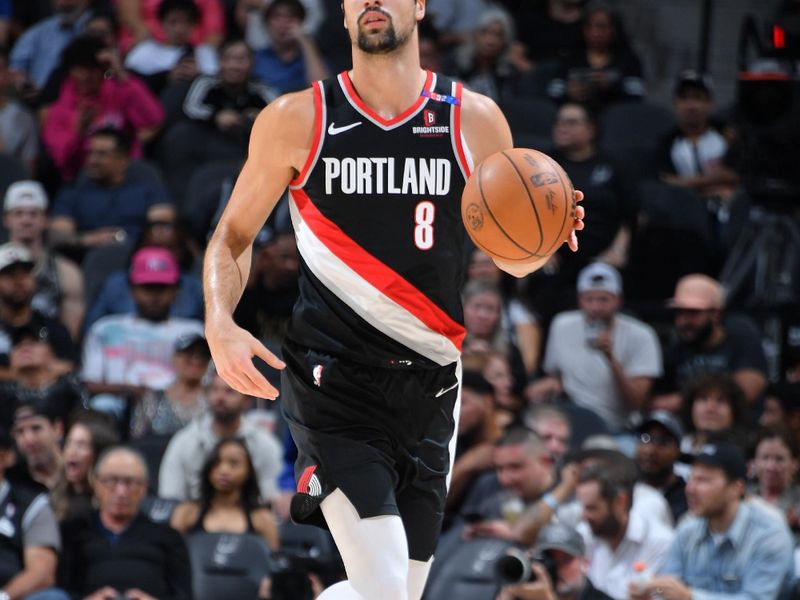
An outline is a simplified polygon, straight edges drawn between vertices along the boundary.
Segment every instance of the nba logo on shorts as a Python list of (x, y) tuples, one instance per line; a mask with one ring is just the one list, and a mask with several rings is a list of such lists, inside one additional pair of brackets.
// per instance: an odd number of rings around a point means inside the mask
[(436, 115), (434, 111), (425, 109), (423, 112), (423, 116), (424, 124), (427, 127), (434, 126), (436, 123)]
[(324, 367), (320, 363), (313, 368), (312, 374), (314, 379), (314, 383), (317, 387), (321, 387), (321, 379)]

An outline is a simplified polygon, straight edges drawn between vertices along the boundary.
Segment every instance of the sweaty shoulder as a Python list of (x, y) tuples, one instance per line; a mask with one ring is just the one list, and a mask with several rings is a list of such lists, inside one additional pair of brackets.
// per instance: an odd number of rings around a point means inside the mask
[(313, 144), (315, 124), (315, 104), (313, 87), (303, 91), (282, 95), (262, 110), (254, 124), (250, 144), (250, 153), (269, 153), (271, 161), (283, 163), (299, 172), (302, 168)]
[(513, 147), (512, 135), (506, 119), (502, 112), (495, 102), (486, 96), (469, 90), (465, 88), (462, 95), (462, 131), (476, 165), (493, 153)]

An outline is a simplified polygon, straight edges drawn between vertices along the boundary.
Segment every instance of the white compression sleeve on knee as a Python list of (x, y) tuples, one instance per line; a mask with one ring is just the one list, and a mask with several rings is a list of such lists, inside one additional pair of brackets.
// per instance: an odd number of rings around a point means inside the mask
[(422, 596), (425, 586), (433, 561), (433, 557), (426, 562), (423, 562), (414, 560), (410, 560), (408, 566), (408, 600), (420, 600)]
[(409, 563), (407, 542), (401, 518), (393, 515), (362, 519), (353, 505), (338, 487), (321, 504), (323, 513), (343, 560), (349, 581), (332, 586), (320, 596), (318, 600), (408, 600), (408, 586)]

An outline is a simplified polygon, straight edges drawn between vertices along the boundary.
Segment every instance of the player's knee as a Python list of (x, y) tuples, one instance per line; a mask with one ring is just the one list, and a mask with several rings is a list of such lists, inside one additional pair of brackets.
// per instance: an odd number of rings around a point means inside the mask
[(351, 579), (351, 583), (356, 590), (367, 600), (408, 600), (407, 578), (391, 574), (382, 574), (376, 573), (367, 581), (358, 582)]

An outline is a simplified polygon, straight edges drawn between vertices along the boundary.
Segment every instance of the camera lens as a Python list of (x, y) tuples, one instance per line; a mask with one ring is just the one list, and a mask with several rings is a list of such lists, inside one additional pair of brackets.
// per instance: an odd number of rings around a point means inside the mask
[(533, 581), (536, 577), (531, 568), (530, 560), (524, 551), (514, 548), (510, 548), (505, 555), (499, 558), (495, 564), (495, 573), (497, 578), (503, 585), (524, 583), (529, 581)]

